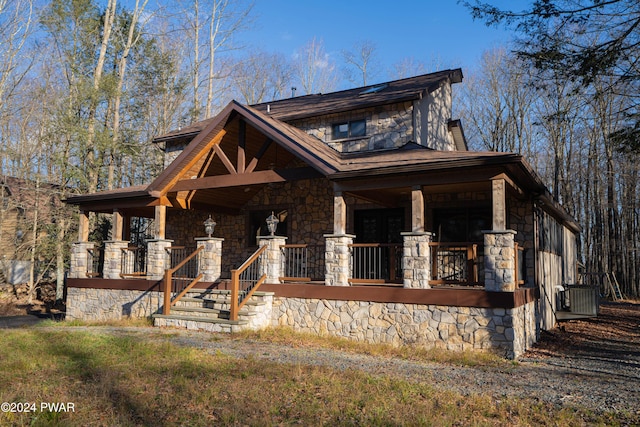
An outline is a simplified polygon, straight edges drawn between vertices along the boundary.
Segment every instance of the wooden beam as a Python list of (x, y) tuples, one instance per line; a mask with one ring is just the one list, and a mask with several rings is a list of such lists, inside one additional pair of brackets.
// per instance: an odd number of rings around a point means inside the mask
[(272, 143), (272, 139), (266, 139), (266, 140), (263, 144), (258, 152), (255, 156), (251, 161), (245, 170), (245, 173), (249, 173), (253, 172), (259, 161), (266, 152)]
[(424, 198), (421, 186), (417, 186), (412, 189), (411, 197), (412, 201), (412, 213), (411, 217), (412, 227), (412, 232), (424, 232), (425, 228), (424, 213)]
[(498, 231), (506, 229), (506, 185), (504, 179), (496, 179), (492, 181), (492, 230)]
[(334, 225), (333, 229), (334, 234), (338, 235), (342, 235), (346, 233), (346, 202), (341, 192), (334, 192)]
[(238, 173), (244, 173), (245, 169), (245, 156), (246, 134), (246, 124), (244, 120), (240, 119), (239, 122), (239, 138), (238, 142), (237, 165), (237, 169)]
[[(180, 170), (175, 173), (175, 174), (162, 188), (153, 190), (149, 193), (154, 197), (160, 197), (166, 194), (172, 186), (184, 176), (202, 157), (194, 154), (189, 160)], [(226, 134), (226, 130), (221, 129), (203, 148), (200, 152), (211, 150), (214, 146), (216, 148)]]
[(154, 220), (155, 224), (155, 238), (161, 240), (165, 239), (166, 215), (166, 206), (161, 205), (155, 207), (155, 216)]
[(178, 181), (170, 191), (188, 191), (202, 189), (210, 189), (231, 187), (255, 185), (270, 183), (291, 181), (305, 179), (309, 179), (321, 177), (321, 174), (309, 167), (261, 171), (241, 174), (212, 176), (195, 179), (190, 179)]
[(111, 239), (115, 241), (121, 241), (123, 238), (123, 216), (122, 212), (114, 208), (112, 218), (112, 235)]
[(526, 196), (523, 190), (506, 174), (505, 173), (501, 173), (491, 178), (492, 180), (501, 179), (505, 181), (510, 187), (512, 189), (516, 192), (518, 196), (522, 197)]
[(87, 242), (89, 235), (89, 212), (85, 211), (80, 211), (79, 220), (79, 231), (78, 238), (80, 242)]
[(227, 156), (224, 152), (220, 147), (219, 145), (215, 145), (214, 150), (221, 160), (223, 164), (229, 172), (231, 174), (237, 174), (237, 172), (235, 168)]

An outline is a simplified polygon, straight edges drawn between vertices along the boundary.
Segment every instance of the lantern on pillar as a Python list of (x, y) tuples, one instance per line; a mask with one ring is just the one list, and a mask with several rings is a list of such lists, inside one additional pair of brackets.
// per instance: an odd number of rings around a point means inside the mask
[(267, 226), (269, 232), (270, 232), (271, 236), (274, 236), (277, 228), (277, 225), (279, 222), (278, 218), (274, 215), (273, 210), (271, 214), (266, 220)]
[(211, 218), (211, 215), (209, 215), (208, 219), (204, 221), (205, 233), (210, 238), (211, 238), (213, 233), (214, 233), (215, 227), (217, 223)]

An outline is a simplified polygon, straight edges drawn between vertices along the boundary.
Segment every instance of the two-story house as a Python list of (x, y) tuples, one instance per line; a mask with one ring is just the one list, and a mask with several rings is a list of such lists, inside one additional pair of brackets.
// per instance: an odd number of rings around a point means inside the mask
[[(339, 92), (304, 96), (248, 106), (233, 102), (214, 117), (156, 138), (165, 147), (165, 170), (148, 185), (72, 197), (67, 202), (80, 206), (80, 241), (74, 245), (68, 289), (67, 318), (106, 318), (127, 315), (154, 316), (155, 323), (216, 331), (286, 325), (298, 330), (337, 335), (363, 341), (497, 351), (515, 358), (536, 341), (538, 330), (555, 326), (556, 286), (576, 282), (576, 237), (580, 227), (553, 199), (533, 168), (518, 154), (468, 151), (460, 121), (452, 119), (452, 85), (462, 81), (462, 70), (454, 69)], [(112, 213), (112, 237), (101, 247), (88, 240), (88, 212)], [(141, 216), (151, 221), (153, 233), (143, 247), (131, 247), (131, 218)]]

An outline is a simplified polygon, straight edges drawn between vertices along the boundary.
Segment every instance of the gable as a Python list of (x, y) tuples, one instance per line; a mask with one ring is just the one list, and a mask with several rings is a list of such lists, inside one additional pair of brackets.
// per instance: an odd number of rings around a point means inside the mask
[(268, 183), (325, 176), (337, 170), (338, 159), (335, 153), (314, 138), (301, 131), (237, 103), (232, 102), (202, 130), (184, 150), (147, 189), (153, 197), (166, 198), (166, 203), (184, 208), (203, 206), (235, 210), (240, 208)]

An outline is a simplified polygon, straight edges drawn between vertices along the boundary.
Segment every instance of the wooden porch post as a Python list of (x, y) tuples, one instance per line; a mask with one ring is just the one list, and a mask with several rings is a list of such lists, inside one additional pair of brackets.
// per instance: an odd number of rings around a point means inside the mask
[(155, 239), (160, 240), (165, 240), (166, 212), (167, 207), (164, 205), (155, 206)]
[(118, 209), (114, 209), (112, 219), (112, 241), (122, 241), (123, 239), (124, 221), (124, 217), (122, 213)]
[(339, 235), (344, 235), (346, 232), (346, 203), (343, 196), (341, 191), (335, 191), (334, 194), (334, 234)]
[(492, 179), (492, 230), (496, 231), (499, 230), (505, 230), (507, 222), (506, 219), (506, 186), (505, 179)]
[(79, 229), (78, 242), (87, 242), (89, 234), (89, 213), (86, 211), (80, 211), (79, 222)]
[(412, 227), (411, 231), (415, 233), (416, 232), (425, 232), (424, 219), (424, 196), (422, 192), (422, 186), (416, 186), (412, 188), (412, 215), (411, 219)]

